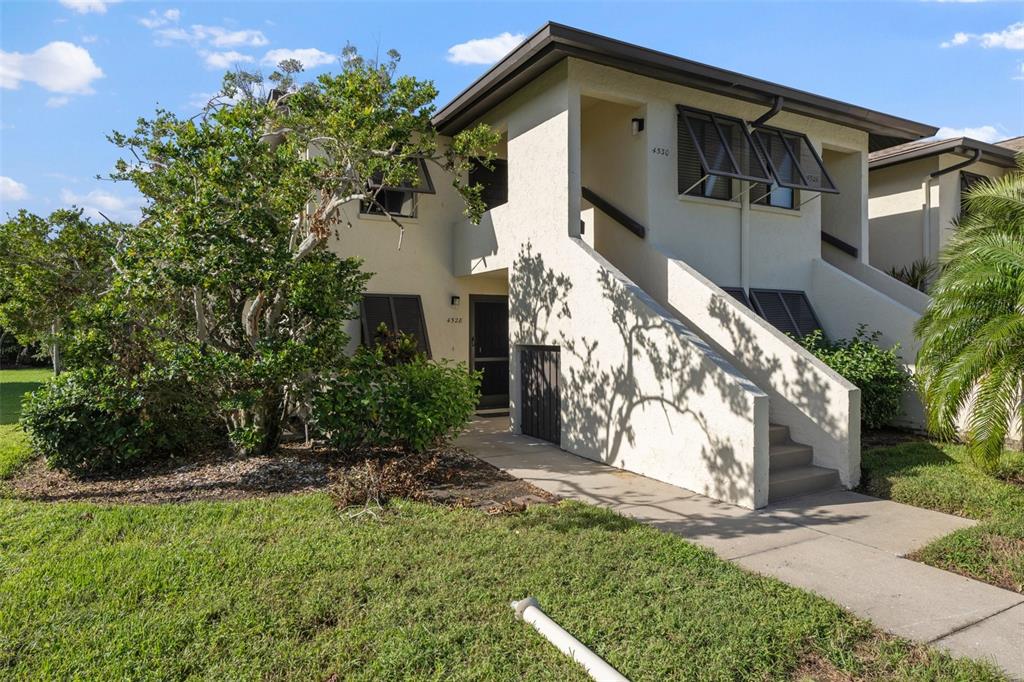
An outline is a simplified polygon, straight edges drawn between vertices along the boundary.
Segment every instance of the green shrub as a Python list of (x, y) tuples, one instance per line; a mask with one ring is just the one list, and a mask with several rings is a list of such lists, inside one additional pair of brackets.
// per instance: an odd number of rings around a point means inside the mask
[(866, 325), (860, 325), (854, 337), (828, 342), (818, 330), (804, 337), (801, 343), (817, 357), (861, 390), (861, 422), (869, 428), (880, 428), (892, 422), (900, 413), (902, 396), (909, 386), (910, 379), (898, 354), (898, 346), (888, 349), (881, 348), (877, 343), (881, 333), (877, 331), (869, 335), (865, 331)]
[(143, 376), (129, 384), (116, 380), (112, 374), (89, 370), (75, 370), (62, 373), (25, 398), (20, 422), (28, 434), (33, 448), (45, 457), (49, 466), (79, 474), (116, 471), (151, 459), (185, 453), (188, 449), (208, 444), (220, 431), (192, 387), (182, 378)]
[(475, 410), (479, 394), (480, 374), (469, 371), (464, 363), (453, 364), (431, 361), (421, 354), (409, 352), (409, 339), (400, 337), (371, 348), (360, 348), (340, 375), (314, 396), (313, 425), (335, 446), (345, 450), (361, 447), (394, 447), (417, 452), (442, 444), (454, 438), (468, 421)]

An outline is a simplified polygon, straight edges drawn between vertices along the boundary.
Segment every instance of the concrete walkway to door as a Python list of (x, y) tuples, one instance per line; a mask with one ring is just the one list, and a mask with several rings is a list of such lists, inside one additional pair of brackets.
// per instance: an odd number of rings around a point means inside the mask
[(893, 634), (945, 648), (954, 654), (992, 660), (1014, 678), (1024, 679), (1024, 596), (906, 559), (904, 555), (973, 521), (845, 491), (827, 492), (784, 501), (755, 512), (710, 499), (698, 494), (570, 454), (546, 442), (509, 433), (507, 417), (475, 420), (457, 444), (482, 459), (559, 496), (600, 505), (708, 547), (727, 560), (826, 597)]

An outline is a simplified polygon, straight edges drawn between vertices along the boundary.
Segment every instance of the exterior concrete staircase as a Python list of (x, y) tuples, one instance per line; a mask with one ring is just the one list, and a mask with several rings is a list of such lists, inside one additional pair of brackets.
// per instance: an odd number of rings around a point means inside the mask
[(839, 487), (839, 476), (836, 470), (812, 465), (813, 449), (807, 445), (796, 443), (790, 438), (789, 428), (783, 425), (770, 424), (769, 471), (769, 502)]

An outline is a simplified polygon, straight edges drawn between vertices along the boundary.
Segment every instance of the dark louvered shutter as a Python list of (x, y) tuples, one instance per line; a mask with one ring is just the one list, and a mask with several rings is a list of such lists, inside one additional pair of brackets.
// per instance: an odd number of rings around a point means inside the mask
[[(731, 196), (731, 183), (728, 178), (712, 175), (706, 179), (701, 157), (693, 141), (695, 135), (710, 151), (711, 157), (720, 160), (725, 152), (720, 139), (709, 118), (684, 118), (684, 113), (679, 113), (677, 123), (677, 134), (678, 162), (677, 175), (678, 193), (728, 200)], [(726, 159), (724, 163), (732, 167)]]
[(771, 324), (781, 331), (797, 337), (802, 337), (821, 328), (811, 305), (804, 292), (798, 291), (764, 290), (750, 289), (750, 295), (755, 311)]
[(395, 331), (394, 322), (391, 307), (390, 297), (378, 295), (367, 295), (363, 297), (362, 308), (362, 330), (363, 334), (362, 341), (365, 346), (374, 343), (377, 336), (378, 329), (382, 323), (391, 333)]
[(752, 307), (746, 293), (742, 287), (722, 287), (723, 291), (729, 294), (739, 301), (748, 308), (752, 308)]
[(782, 297), (796, 326), (800, 336), (805, 336), (816, 330), (821, 328), (808, 299), (803, 292), (783, 292)]
[(392, 301), (394, 309), (397, 331), (410, 335), (416, 339), (418, 350), (429, 355), (429, 346), (421, 302), (419, 296), (393, 296)]
[(368, 294), (363, 297), (361, 314), (362, 320), (362, 341), (365, 346), (377, 342), (377, 329), (382, 323), (390, 333), (402, 332), (416, 338), (418, 350), (430, 356), (429, 340), (420, 297), (415, 295), (392, 295)]

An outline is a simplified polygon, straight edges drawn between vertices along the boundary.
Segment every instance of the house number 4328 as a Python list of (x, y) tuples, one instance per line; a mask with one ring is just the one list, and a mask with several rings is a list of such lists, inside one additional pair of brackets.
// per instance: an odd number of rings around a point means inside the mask
[(657, 147), (652, 147), (651, 152), (652, 154), (666, 156), (666, 157), (670, 155), (670, 150), (665, 147), (659, 147), (655, 146)]

